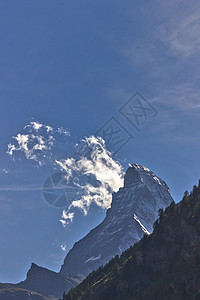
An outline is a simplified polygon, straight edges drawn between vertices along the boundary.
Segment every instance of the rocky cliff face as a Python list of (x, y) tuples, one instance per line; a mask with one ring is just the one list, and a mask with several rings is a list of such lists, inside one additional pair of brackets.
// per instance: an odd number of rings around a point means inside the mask
[(28, 300), (26, 299), (35, 300), (49, 300), (47, 299), (55, 300), (62, 297), (64, 290), (69, 290), (81, 282), (81, 279), (77, 277), (70, 278), (70, 277), (54, 272), (47, 269), (39, 266), (33, 263), (32, 263), (31, 267), (28, 272), (25, 280), (17, 284), (0, 284), (0, 300), (7, 300), (11, 299)]
[(183, 200), (177, 204), (173, 202), (165, 210), (160, 212), (160, 217), (154, 224), (154, 232), (150, 235), (146, 235), (137, 243), (132, 247), (122, 253), (121, 257), (116, 257), (109, 262), (104, 268), (100, 268), (95, 272), (91, 273), (83, 282), (64, 297), (64, 300), (84, 300), (88, 299), (93, 300), (157, 300), (174, 300), (196, 300), (200, 299), (200, 282), (199, 278), (200, 260), (200, 182), (198, 188), (194, 185), (193, 192), (189, 195), (185, 194)]
[(73, 248), (69, 251), (61, 268), (60, 273), (70, 276), (78, 275), (84, 277), (89, 274), (92, 270), (96, 270), (100, 265), (104, 265), (106, 263), (114, 256), (121, 253), (132, 245), (137, 241), (142, 238), (145, 232), (152, 232), (153, 224), (157, 217), (159, 209), (167, 207), (172, 201), (169, 189), (165, 182), (144, 166), (133, 164), (128, 169), (125, 175), (124, 182), (124, 187), (119, 190), (118, 192), (113, 194), (113, 198), (111, 208), (108, 209), (106, 217), (102, 223), (91, 231), (88, 235), (75, 244)]
[(33, 264), (27, 274), (26, 280), (16, 285), (12, 285), (12, 294), (10, 285), (8, 290), (4, 284), (1, 291), (3, 296), (11, 294), (8, 299), (18, 299), (46, 299), (46, 297), (62, 297), (63, 291), (68, 291), (77, 284), (92, 271), (105, 264), (114, 256), (121, 253), (143, 237), (144, 233), (152, 232), (153, 224), (157, 217), (159, 209), (167, 207), (172, 201), (168, 187), (165, 182), (148, 169), (140, 165), (134, 164), (129, 167), (125, 175), (124, 182), (124, 187), (120, 189), (117, 193), (114, 193), (111, 207), (107, 212), (106, 217), (102, 223), (95, 228), (85, 237), (74, 245), (67, 255), (59, 273), (57, 273)]
[(64, 275), (54, 272), (42, 267), (40, 267), (33, 263), (27, 274), (26, 280), (15, 285), (15, 287), (17, 287), (29, 290), (35, 291), (41, 294), (50, 296), (54, 298), (55, 297), (62, 297), (63, 293), (64, 290), (68, 290), (70, 289), (79, 283), (80, 283), (80, 278), (75, 277), (71, 278), (68, 277)]

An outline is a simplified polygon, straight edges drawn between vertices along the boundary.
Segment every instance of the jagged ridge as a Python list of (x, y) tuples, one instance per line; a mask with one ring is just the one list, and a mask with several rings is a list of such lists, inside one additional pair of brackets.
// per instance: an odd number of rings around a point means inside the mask
[(66, 257), (60, 273), (57, 273), (33, 264), (27, 274), (26, 280), (16, 285), (12, 285), (13, 295), (10, 299), (15, 299), (19, 293), (23, 288), (24, 298), (28, 295), (30, 299), (35, 299), (36, 295), (29, 290), (37, 292), (39, 299), (46, 299), (46, 296), (58, 297), (62, 296), (63, 290), (68, 291), (79, 283), (83, 278), (89, 274), (91, 270), (96, 270), (99, 266), (106, 263), (117, 254), (120, 254), (141, 238), (145, 232), (151, 232), (153, 223), (157, 217), (158, 208), (163, 208), (167, 206), (171, 203), (172, 199), (170, 195), (169, 189), (165, 182), (144, 166), (133, 164), (128, 169), (125, 175), (124, 182), (124, 187), (117, 192), (113, 194), (112, 206), (107, 212), (105, 220), (101, 224), (95, 228), (84, 238), (74, 245)]
[(61, 297), (63, 293), (63, 290), (68, 290), (73, 287), (79, 283), (80, 283), (80, 278), (75, 277), (71, 278), (66, 276), (36, 265), (36, 264), (32, 263), (31, 267), (27, 274), (26, 280), (21, 282), (18, 284), (16, 284), (16, 287), (25, 288), (23, 289), (33, 290), (39, 293), (53, 297)]
[(183, 200), (177, 204), (173, 203), (163, 211), (161, 209), (159, 218), (154, 224), (154, 232), (150, 235), (145, 235), (143, 239), (123, 253), (120, 258), (117, 256), (108, 263), (104, 268), (100, 267), (96, 272), (92, 272), (80, 285), (70, 291), (63, 299), (66, 300), (86, 300), (84, 299), (97, 300), (120, 300), (124, 299), (129, 300), (158, 300), (162, 299), (179, 300), (196, 300), (200, 299), (200, 283), (199, 278), (200, 256), (200, 182), (198, 188), (195, 185), (191, 194), (185, 193)]
[(104, 265), (106, 263), (117, 254), (121, 254), (121, 253), (143, 237), (144, 231), (152, 232), (153, 228), (153, 224), (158, 215), (158, 209), (167, 207), (171, 203), (172, 199), (168, 187), (164, 181), (158, 177), (146, 167), (137, 164), (133, 164), (128, 169), (125, 175), (124, 182), (124, 187), (120, 188), (118, 192), (113, 194), (112, 204), (110, 209), (108, 209), (106, 217), (102, 223), (91, 231), (89, 234), (74, 245), (67, 255), (62, 266), (60, 273), (70, 276), (79, 275), (83, 277), (87, 276), (90, 272), (97, 269), (100, 265)]

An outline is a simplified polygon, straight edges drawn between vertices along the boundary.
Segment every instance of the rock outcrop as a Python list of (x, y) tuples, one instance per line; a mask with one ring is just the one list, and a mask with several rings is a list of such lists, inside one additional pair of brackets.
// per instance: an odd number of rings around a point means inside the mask
[(168, 300), (196, 300), (200, 299), (200, 219), (200, 183), (198, 187), (194, 186), (193, 191), (189, 196), (186, 192), (183, 199), (178, 205), (172, 202), (170, 206), (165, 209), (160, 211), (159, 218), (154, 224), (154, 230), (152, 234), (146, 235), (137, 243), (132, 247), (113, 259), (103, 268), (99, 268), (96, 272), (92, 272), (80, 285), (70, 291), (68, 295), (64, 297), (64, 300), (84, 300), (88, 299), (93, 300), (161, 300), (159, 299)]
[(145, 232), (152, 232), (153, 228), (153, 224), (158, 216), (158, 209), (167, 207), (172, 201), (169, 189), (165, 182), (144, 166), (133, 164), (128, 169), (125, 175), (124, 182), (124, 187), (120, 188), (118, 192), (113, 194), (113, 198), (111, 207), (107, 212), (106, 217), (102, 223), (92, 230), (91, 230), (89, 234), (74, 245), (67, 255), (61, 268), (60, 273), (70, 276), (76, 276), (78, 275), (84, 277), (94, 270), (108, 262), (111, 258), (127, 249), (136, 242), (141, 239)]

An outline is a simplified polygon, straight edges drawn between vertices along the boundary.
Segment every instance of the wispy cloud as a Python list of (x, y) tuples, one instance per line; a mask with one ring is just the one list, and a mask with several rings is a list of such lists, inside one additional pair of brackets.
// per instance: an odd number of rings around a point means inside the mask
[[(195, 83), (191, 83), (190, 82), (186, 83), (178, 83), (174, 86), (167, 84), (163, 87), (162, 91), (159, 92), (158, 96), (153, 97), (151, 100), (156, 105), (162, 107), (163, 105), (163, 110), (162, 115), (166, 115), (167, 113), (168, 117), (168, 122), (173, 122), (173, 114), (178, 112), (181, 113), (182, 118), (183, 117), (187, 115), (190, 116), (192, 115), (194, 118), (199, 116), (200, 102), (199, 103), (200, 95), (200, 89)], [(169, 118), (170, 114), (171, 118)]]
[(63, 209), (62, 218), (63, 219), (60, 219), (61, 224), (62, 222), (63, 227), (67, 227), (65, 226), (69, 224), (73, 221), (74, 215), (74, 213), (68, 213), (64, 210)]
[[(75, 186), (79, 188), (79, 193), (77, 193), (77, 200), (72, 201), (67, 210), (63, 212), (62, 219), (59, 221), (66, 227), (66, 219), (69, 223), (75, 216), (68, 212), (74, 208), (78, 208), (86, 215), (92, 203), (93, 203), (105, 210), (110, 207), (112, 199), (112, 193), (117, 192), (119, 188), (123, 186), (123, 181), (124, 175), (121, 164), (112, 158), (112, 153), (108, 151), (105, 145), (105, 141), (99, 137), (92, 136), (84, 140), (86, 146), (90, 149), (90, 153), (89, 157), (83, 156), (80, 159), (70, 158), (56, 162), (62, 171), (66, 173), (66, 177), (69, 181), (70, 178), (78, 178), (78, 181), (74, 182)], [(88, 182), (87, 178), (91, 178)]]
[(172, 54), (177, 55), (181, 55), (184, 57), (189, 57), (193, 55), (199, 55), (200, 51), (200, 37), (199, 33), (200, 29), (200, 8), (199, 4), (194, 7), (192, 12), (185, 11), (185, 12), (172, 18), (168, 23), (163, 25), (159, 27), (161, 41), (170, 49)]
[(144, 81), (147, 73), (149, 82), (151, 82), (152, 90), (152, 94), (158, 96), (148, 100), (157, 101), (159, 110), (159, 104), (164, 105), (168, 109), (179, 110), (180, 112), (192, 114), (200, 109), (199, 98), (200, 98), (199, 79), (200, 76), (198, 67), (200, 62), (200, 4), (196, 1), (192, 1), (191, 4), (186, 1), (173, 1), (167, 4), (162, 1), (155, 1), (160, 14), (154, 17), (150, 6), (145, 16), (152, 24), (151, 28), (145, 32), (140, 27), (141, 33), (140, 39), (128, 40), (121, 47), (121, 53), (131, 64), (139, 72), (145, 72)]
[(41, 191), (41, 185), (39, 184), (35, 185), (37, 184), (29, 184), (31, 185), (15, 186), (10, 185), (8, 186), (0, 186), (0, 191), (21, 192), (39, 191)]
[[(7, 153), (14, 159), (18, 158), (17, 153), (21, 153), (26, 159), (36, 161), (40, 165), (52, 163), (51, 164), (53, 168), (59, 168), (64, 175), (66, 186), (68, 202), (68, 207), (63, 212), (60, 221), (63, 227), (73, 222), (75, 215), (74, 209), (76, 208), (83, 212), (86, 216), (92, 204), (94, 204), (103, 209), (106, 209), (110, 207), (112, 199), (112, 193), (117, 191), (123, 184), (124, 173), (121, 164), (112, 157), (112, 153), (106, 148), (105, 141), (100, 137), (91, 136), (82, 140), (82, 144), (83, 144), (87, 153), (89, 150), (89, 155), (86, 156), (82, 155), (77, 158), (76, 154), (72, 157), (64, 159), (56, 159), (56, 156), (52, 157), (52, 149), (56, 141), (56, 134), (60, 135), (69, 136), (70, 132), (62, 127), (56, 129), (37, 121), (32, 121), (24, 127), (22, 132), (13, 137), (14, 142), (9, 144)], [(41, 186), (10, 186), (6, 187), (0, 187), (0, 191), (37, 191), (41, 190)], [(52, 193), (56, 192), (57, 186), (52, 188)]]
[(61, 246), (61, 250), (64, 251), (66, 251), (67, 247), (65, 244), (62, 244)]
[(32, 121), (24, 127), (22, 133), (19, 133), (15, 136), (13, 136), (13, 142), (9, 143), (8, 147), (7, 154), (15, 160), (17, 153), (22, 153), (26, 159), (32, 160), (36, 161), (39, 166), (45, 164), (45, 160), (51, 159), (51, 149), (54, 147), (56, 139), (56, 134), (67, 136), (71, 136), (70, 135), (69, 131), (63, 128), (63, 127), (55, 129), (50, 126), (37, 121)]
[(0, 168), (0, 174), (3, 173), (4, 174), (8, 174), (10, 172), (5, 168)]

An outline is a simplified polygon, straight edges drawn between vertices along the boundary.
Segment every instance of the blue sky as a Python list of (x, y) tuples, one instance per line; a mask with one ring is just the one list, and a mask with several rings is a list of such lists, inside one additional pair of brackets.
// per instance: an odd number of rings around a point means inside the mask
[[(95, 206), (90, 209), (86, 217), (79, 211), (70, 226), (63, 228), (59, 221), (63, 209), (50, 206), (43, 199), (41, 189), (45, 179), (54, 171), (51, 164), (40, 167), (32, 160), (26, 160), (22, 154), (14, 162), (6, 153), (8, 144), (14, 141), (12, 137), (23, 132), (23, 127), (34, 120), (56, 128), (67, 128), (70, 132), (70, 138), (60, 137), (53, 154), (60, 159), (69, 157), (73, 151), (73, 145), (84, 137), (95, 133), (113, 115), (134, 137), (116, 156), (126, 171), (129, 163), (138, 163), (147, 166), (166, 181), (170, 188), (175, 201), (179, 201), (186, 189), (190, 189), (199, 180), (200, 145), (199, 136), (200, 90), (199, 86), (200, 40), (199, 34), (200, 22), (200, 6), (198, 1), (119, 1), (62, 1), (58, 0), (28, 1), (0, 2), (0, 102), (1, 106), (0, 129), (1, 144), (0, 149), (0, 282), (16, 282), (25, 278), (26, 273), (32, 261), (43, 266), (58, 271), (67, 252), (75, 242), (101, 221), (105, 215), (105, 211)], [(141, 120), (141, 129), (139, 133), (119, 112), (120, 107), (138, 90), (158, 112), (156, 116), (149, 115), (147, 120)], [(61, 250), (61, 245), (66, 245), (66, 251)]]

